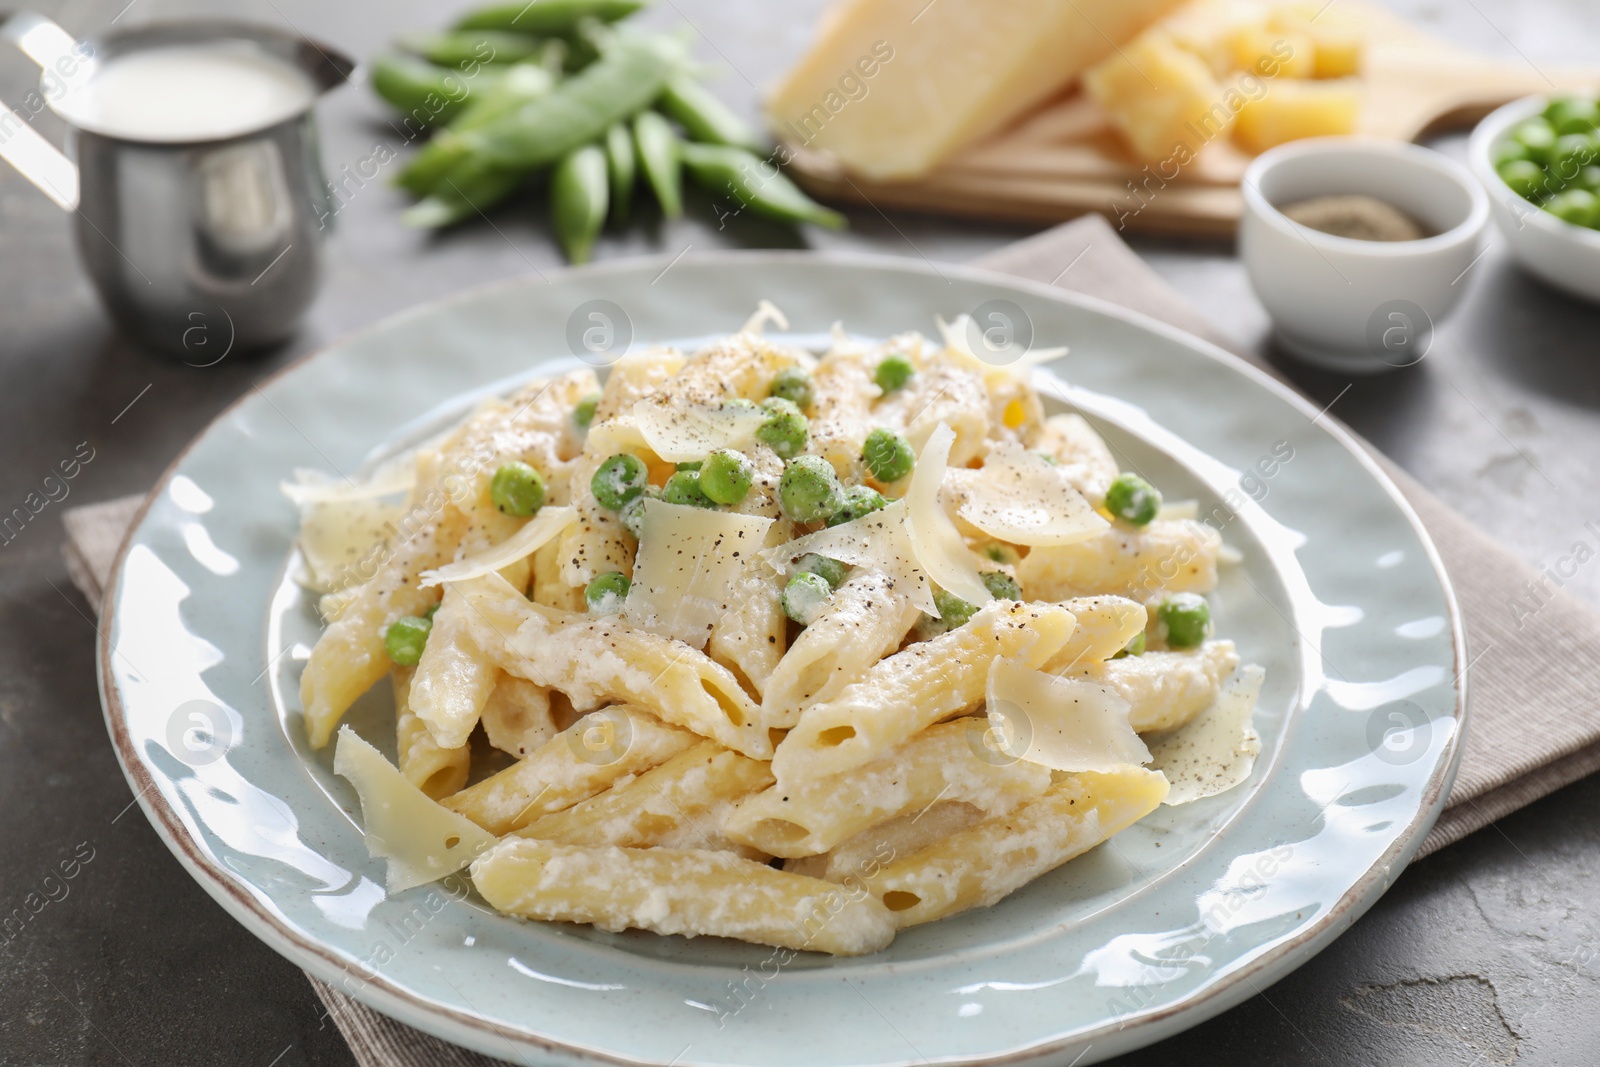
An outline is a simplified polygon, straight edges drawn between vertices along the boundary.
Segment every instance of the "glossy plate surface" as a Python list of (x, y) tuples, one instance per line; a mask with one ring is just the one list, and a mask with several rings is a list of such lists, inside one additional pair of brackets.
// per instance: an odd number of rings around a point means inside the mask
[[(139, 803), (191, 874), (238, 918), (281, 953), (381, 1011), (494, 1056), (526, 1063), (760, 1064), (766, 1067), (935, 1063), (1089, 1063), (1181, 1030), (1241, 1000), (1306, 960), (1357, 918), (1398, 874), (1434, 820), (1454, 772), (1464, 712), (1459, 619), (1432, 547), (1398, 494), (1351, 442), (1283, 387), (1196, 339), (1111, 306), (987, 273), (889, 259), (780, 253), (732, 253), (596, 268), (479, 291), (378, 324), (292, 367), (222, 415), (167, 472), (133, 530), (108, 591), (99, 668), (108, 726)], [(799, 339), (819, 343), (835, 320), (860, 337), (884, 337), (1003, 300), (1026, 313), (1036, 347), (1072, 346), (1041, 378), (1049, 407), (1075, 406), (1097, 424), (1118, 453), (1175, 499), (1190, 498), (1242, 555), (1212, 599), (1220, 632), (1269, 673), (1256, 718), (1264, 749), (1249, 783), (1221, 796), (1157, 814), (992, 908), (904, 932), (886, 952), (861, 959), (783, 958), (760, 946), (518, 922), (487, 910), (462, 878), (389, 896), (359, 834), (355, 794), (305, 742), (296, 698), (299, 670), (318, 629), (311, 602), (286, 577), (297, 515), (276, 488), (298, 466), (353, 473), (462, 413), (470, 395), (504, 387), (540, 364), (600, 345), (620, 346), (708, 337), (737, 330), (762, 297), (778, 303)], [(386, 690), (377, 686), (348, 720), (392, 756)]]

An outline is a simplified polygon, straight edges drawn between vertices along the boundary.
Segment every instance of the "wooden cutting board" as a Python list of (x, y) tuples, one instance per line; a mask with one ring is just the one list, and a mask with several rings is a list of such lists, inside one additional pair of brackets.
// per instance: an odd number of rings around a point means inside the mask
[[(1187, 236), (1232, 236), (1243, 208), (1239, 184), (1252, 157), (1224, 138), (1210, 144), (1172, 181), (1163, 183), (1134, 158), (1098, 106), (1075, 88), (1007, 130), (958, 154), (925, 179), (902, 182), (875, 182), (845, 172), (826, 154), (794, 147), (793, 175), (809, 192), (821, 199), (971, 217), (1051, 223), (1097, 211), (1127, 230)], [(1471, 124), (1503, 103), (1531, 94), (1600, 88), (1600, 68), (1570, 68), (1481, 56), (1436, 39), (1379, 7), (1340, 0), (1342, 9), (1362, 15), (1367, 27), (1360, 134), (1409, 142), (1429, 133)]]

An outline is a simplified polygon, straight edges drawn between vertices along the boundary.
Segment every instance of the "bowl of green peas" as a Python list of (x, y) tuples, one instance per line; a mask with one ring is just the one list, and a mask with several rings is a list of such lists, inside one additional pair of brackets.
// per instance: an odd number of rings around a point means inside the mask
[(1506, 105), (1488, 115), (1474, 130), (1469, 149), (1471, 167), (1490, 195), (1492, 213), (1514, 256), (1528, 271), (1560, 289), (1591, 301), (1600, 301), (1600, 93), (1579, 93), (1525, 98)]

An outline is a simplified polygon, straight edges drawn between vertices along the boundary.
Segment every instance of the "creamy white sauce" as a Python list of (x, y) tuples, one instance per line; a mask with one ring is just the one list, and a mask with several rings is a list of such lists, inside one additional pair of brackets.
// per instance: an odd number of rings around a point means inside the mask
[(132, 140), (176, 142), (222, 139), (261, 129), (291, 117), (307, 107), (316, 94), (315, 86), (302, 71), (246, 42), (211, 42), (149, 49), (113, 57), (100, 66), (90, 78), (54, 103), (55, 110), (77, 127)]

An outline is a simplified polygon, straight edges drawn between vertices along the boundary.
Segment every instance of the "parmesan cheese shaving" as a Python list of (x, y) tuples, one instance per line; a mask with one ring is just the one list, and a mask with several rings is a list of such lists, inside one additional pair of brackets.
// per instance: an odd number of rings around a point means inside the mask
[(789, 327), (789, 322), (781, 310), (769, 300), (762, 298), (758, 303), (757, 309), (742, 327), (740, 332), (760, 334), (768, 322), (775, 324), (780, 330), (787, 331)]
[(631, 587), (623, 609), (624, 616), (635, 626), (682, 641), (699, 650), (704, 647), (714, 624), (729, 611), (731, 595), (746, 566), (757, 558), (773, 519), (673, 504), (651, 499), (644, 502), (640, 542)]
[(366, 843), (371, 855), (386, 860), (386, 888), (392, 893), (431, 882), (460, 870), (497, 842), (495, 837), (463, 815), (442, 807), (409, 781), (373, 747), (347, 725), (340, 728), (334, 763), (335, 772), (349, 780), (360, 798)]
[(280, 491), (295, 504), (301, 505), (373, 499), (405, 492), (413, 487), (416, 481), (415, 464), (409, 455), (385, 463), (366, 481), (357, 484), (345, 479), (328, 476), (322, 472), (306, 468), (296, 468), (294, 472), (295, 482), (280, 482)]
[(1129, 704), (1109, 688), (1084, 679), (1056, 677), (1001, 658), (991, 663), (987, 687), (987, 708), (989, 720), (1007, 754), (1060, 771), (1113, 773), (1150, 762), (1151, 754), (1128, 723)]
[(309, 469), (295, 469), (295, 481), (280, 483), (280, 490), (300, 509), (301, 523), (298, 540), (306, 568), (295, 580), (318, 592), (328, 592), (360, 582), (371, 574), (358, 574), (351, 569), (369, 555), (373, 547), (386, 541), (403, 513), (403, 504), (384, 500), (410, 490), (415, 482), (415, 464), (409, 456), (383, 465), (367, 482), (353, 483)]
[(960, 517), (997, 540), (1032, 546), (1069, 544), (1087, 539), (1107, 529), (1109, 524), (1093, 507), (1044, 457), (1010, 441), (1001, 441), (992, 448), (981, 470), (955, 472), (965, 496), (958, 513)]
[(975, 327), (973, 321), (968, 314), (961, 314), (948, 323), (938, 315), (935, 320), (947, 350), (973, 369), (988, 372), (996, 371), (1020, 375), (1030, 368), (1060, 358), (1070, 351), (1066, 346), (1046, 348), (1026, 348), (1014, 358), (1007, 357), (1003, 363), (1000, 358), (986, 359), (974, 352), (969, 341), (969, 331)]
[(1165, 802), (1169, 805), (1185, 804), (1226, 791), (1248, 779), (1261, 748), (1260, 740), (1250, 721), (1264, 681), (1265, 671), (1259, 666), (1249, 665), (1225, 688), (1214, 704), (1185, 726), (1148, 738), (1155, 767), (1165, 773), (1173, 786)]
[(939, 490), (946, 473), (949, 453), (956, 434), (942, 421), (931, 435), (916, 462), (905, 497), (906, 531), (916, 562), (932, 581), (954, 595), (980, 608), (994, 599), (981, 580), (974, 555), (966, 546), (954, 524), (939, 504)]
[(561, 534), (576, 520), (577, 514), (573, 507), (547, 506), (510, 538), (481, 552), (443, 567), (422, 572), (420, 584), (425, 587), (470, 579), (501, 570), (526, 558)]
[(811, 552), (851, 565), (879, 571), (891, 580), (893, 593), (906, 596), (920, 611), (935, 615), (936, 610), (927, 574), (917, 563), (906, 529), (906, 501), (895, 501), (883, 508), (853, 521), (821, 530), (761, 552), (761, 560), (779, 574), (787, 575), (797, 559)]
[(702, 460), (713, 450), (744, 446), (767, 418), (767, 413), (754, 406), (675, 405), (670, 396), (656, 395), (638, 401), (633, 408), (634, 419), (648, 446), (663, 460), (674, 463)]

